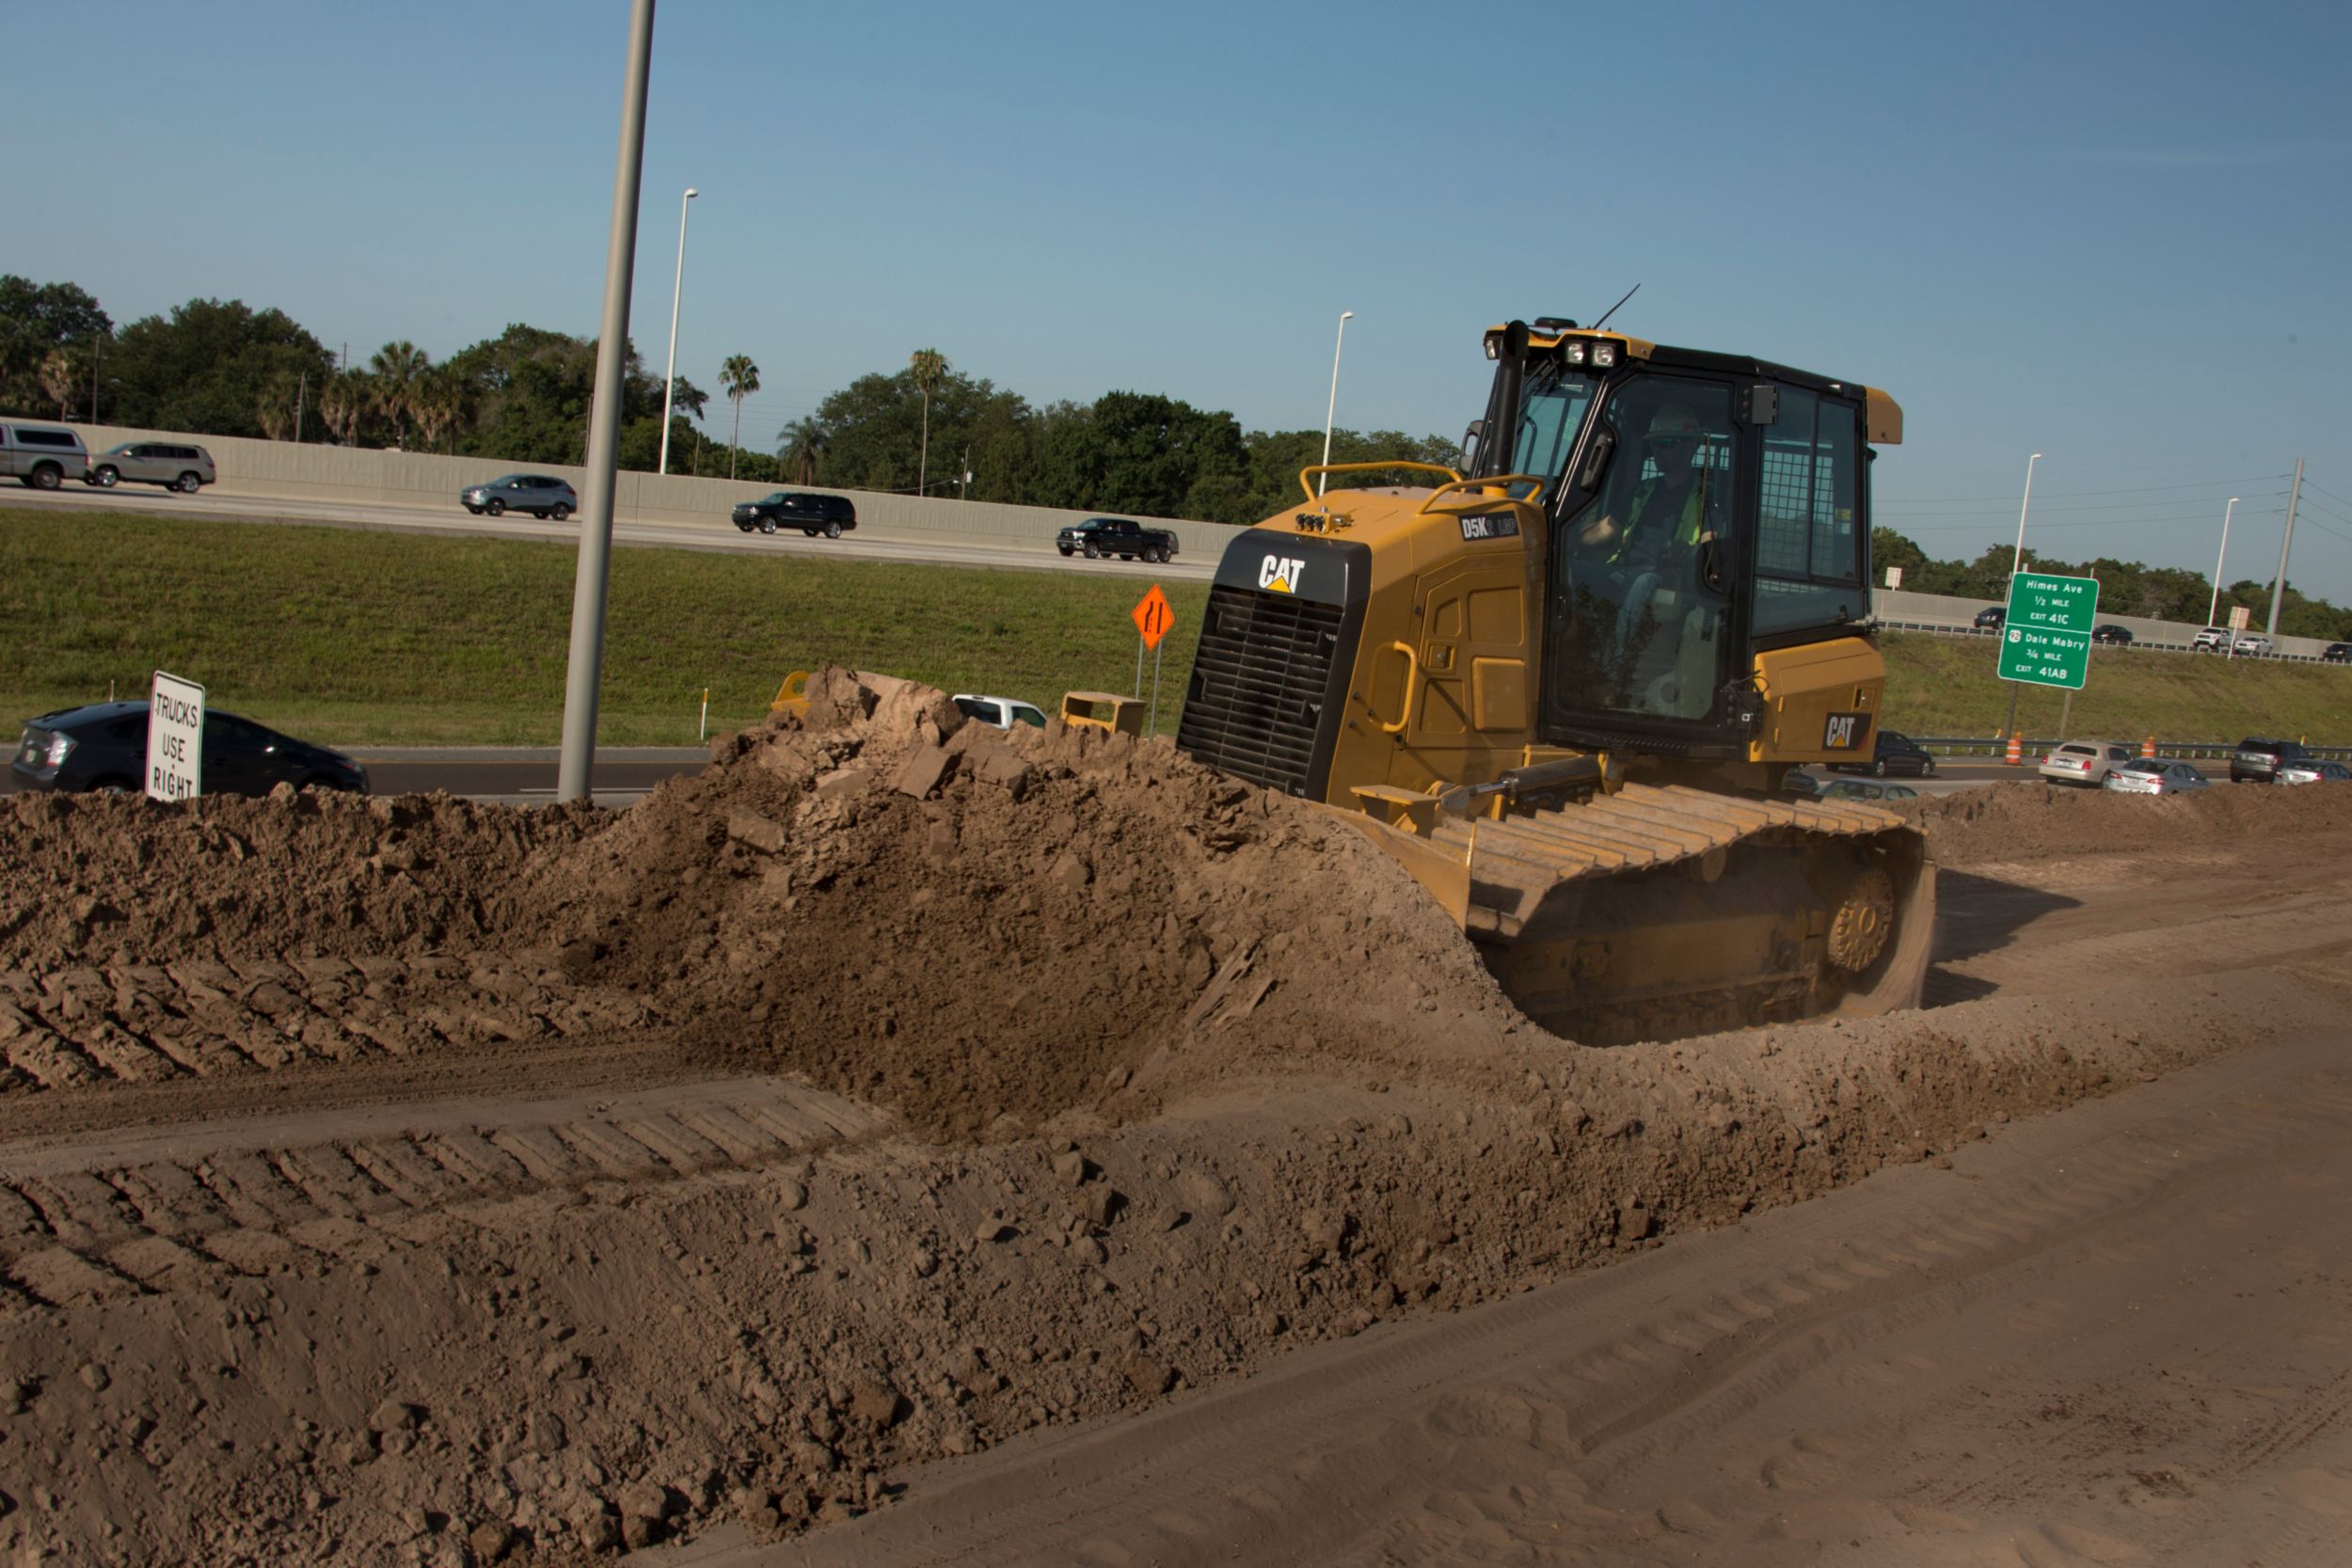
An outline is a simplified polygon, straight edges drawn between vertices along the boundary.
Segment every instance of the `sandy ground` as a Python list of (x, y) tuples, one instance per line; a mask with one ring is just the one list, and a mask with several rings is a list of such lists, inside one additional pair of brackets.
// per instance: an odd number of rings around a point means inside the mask
[(1945, 873), (1939, 958), (1924, 1012), (1593, 1051), (1534, 1030), (1399, 871), (1343, 825), (1198, 770), (1159, 744), (972, 731), (935, 698), (825, 680), (809, 722), (726, 739), (713, 768), (622, 814), (512, 811), (451, 800), (7, 801), (0, 828), (0, 1546), (19, 1561), (572, 1562), (633, 1549), (690, 1561), (2329, 1562), (2352, 1557), (2344, 1183), (2352, 792), (2234, 789), (2153, 801), (2005, 785), (1916, 807)]

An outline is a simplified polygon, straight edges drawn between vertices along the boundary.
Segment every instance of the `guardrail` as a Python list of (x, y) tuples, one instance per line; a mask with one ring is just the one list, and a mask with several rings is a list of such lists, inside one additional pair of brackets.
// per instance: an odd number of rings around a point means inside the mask
[[(1968, 638), (1998, 638), (2000, 630), (1947, 622), (1882, 619), (1873, 623), (1878, 629), (1921, 632), (1934, 635)], [(2130, 643), (2093, 643), (2094, 650), (2114, 653), (2155, 652), (2219, 655), (2219, 650), (2200, 650), (2191, 643), (2137, 639)], [(2247, 653), (2231, 656), (2238, 659), (2312, 663), (2334, 663), (2352, 670), (2352, 661), (2326, 659), (2322, 655), (2277, 652), (2266, 654)]]
[[(1996, 759), (2007, 755), (2007, 737), (1929, 737), (1908, 736), (1915, 744), (1937, 756), (1985, 756)], [(2237, 750), (2237, 742), (2196, 741), (2167, 742), (2159, 740), (2155, 749), (2157, 756), (2185, 760), (2226, 759)], [(2022, 768), (2037, 767), (2042, 757), (2064, 742), (2058, 738), (2022, 738)], [(2306, 745), (2305, 750), (2317, 758), (2352, 762), (2352, 745)], [(2130, 745), (2136, 752), (2141, 743), (2138, 737), (2118, 737), (2116, 743)]]

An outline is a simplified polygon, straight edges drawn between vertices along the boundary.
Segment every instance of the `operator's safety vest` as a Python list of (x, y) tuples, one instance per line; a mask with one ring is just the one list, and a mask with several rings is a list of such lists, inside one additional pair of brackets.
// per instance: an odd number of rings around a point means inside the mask
[(1712, 470), (1702, 469), (1687, 494), (1680, 517), (1666, 540), (1651, 539), (1659, 524), (1647, 515), (1650, 503), (1664, 481), (1660, 476), (1640, 482), (1628, 513), (1629, 521), (1603, 560), (1613, 565), (1641, 557), (1654, 562), (1669, 543), (1687, 550), (1696, 546), (1701, 536)]

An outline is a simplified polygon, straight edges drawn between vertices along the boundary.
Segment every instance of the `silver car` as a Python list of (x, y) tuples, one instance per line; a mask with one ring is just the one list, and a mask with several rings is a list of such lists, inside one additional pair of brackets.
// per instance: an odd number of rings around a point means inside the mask
[(509, 510), (530, 513), (543, 519), (564, 521), (578, 509), (578, 499), (572, 485), (558, 477), (531, 474), (516, 474), (462, 490), (460, 501), (470, 515), (498, 516)]
[(2342, 762), (2306, 757), (2302, 759), (2282, 764), (2274, 775), (2275, 782), (2283, 784), (2298, 784), (2326, 782), (2352, 782), (2352, 768)]
[(122, 482), (154, 483), (187, 495), (217, 481), (215, 461), (204, 448), (187, 444), (154, 441), (123, 442), (89, 458), (83, 478), (86, 484), (108, 489)]
[(2112, 791), (2155, 795), (2169, 795), (2205, 790), (2211, 783), (2197, 768), (2187, 762), (2136, 758), (2115, 766), (2107, 774), (2103, 788)]
[(2038, 770), (2041, 777), (2052, 781), (2097, 787), (2114, 768), (2137, 756), (2135, 750), (2121, 744), (2103, 740), (2064, 741), (2044, 756)]

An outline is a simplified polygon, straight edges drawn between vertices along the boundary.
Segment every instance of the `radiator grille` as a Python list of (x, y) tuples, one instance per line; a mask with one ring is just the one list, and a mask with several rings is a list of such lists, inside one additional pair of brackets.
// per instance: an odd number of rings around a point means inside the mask
[(1321, 781), (1313, 777), (1317, 744), (1332, 695), (1333, 672), (1342, 635), (1343, 608), (1291, 594), (1262, 593), (1222, 585), (1212, 589), (1178, 736), (1178, 748), (1212, 768), (1294, 795), (1318, 795)]

